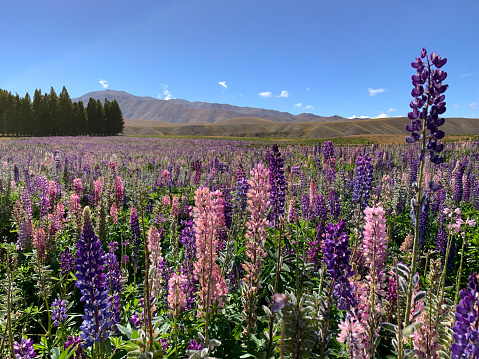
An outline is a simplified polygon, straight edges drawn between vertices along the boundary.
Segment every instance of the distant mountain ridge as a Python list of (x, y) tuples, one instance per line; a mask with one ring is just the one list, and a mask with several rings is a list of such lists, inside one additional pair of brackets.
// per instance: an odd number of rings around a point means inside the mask
[(105, 98), (111, 101), (116, 100), (120, 106), (124, 117), (133, 119), (158, 121), (173, 124), (200, 124), (204, 123), (215, 124), (222, 121), (244, 117), (253, 117), (278, 122), (294, 123), (311, 122), (324, 122), (347, 121), (349, 120), (339, 116), (323, 117), (309, 113), (305, 113), (298, 115), (293, 115), (289, 113), (259, 108), (245, 107), (240, 107), (227, 104), (223, 104), (202, 102), (192, 102), (181, 99), (162, 100), (151, 97), (141, 97), (133, 95), (123, 91), (107, 90), (102, 91), (90, 92), (78, 98), (73, 99), (74, 102), (82, 101), (86, 105), (90, 97), (103, 102)]

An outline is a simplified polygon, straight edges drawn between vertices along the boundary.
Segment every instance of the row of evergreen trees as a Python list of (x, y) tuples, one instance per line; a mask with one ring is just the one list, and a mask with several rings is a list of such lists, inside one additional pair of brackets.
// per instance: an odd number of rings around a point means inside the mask
[(58, 97), (52, 86), (49, 94), (42, 94), (40, 90), (35, 90), (33, 101), (28, 93), (22, 99), (18, 94), (14, 95), (7, 91), (0, 89), (0, 135), (7, 136), (70, 136), (87, 135), (94, 136), (115, 135), (122, 134), (124, 127), (124, 120), (117, 100), (109, 101), (105, 99), (104, 105), (100, 100), (90, 98), (86, 108), (82, 101), (73, 102), (64, 86)]

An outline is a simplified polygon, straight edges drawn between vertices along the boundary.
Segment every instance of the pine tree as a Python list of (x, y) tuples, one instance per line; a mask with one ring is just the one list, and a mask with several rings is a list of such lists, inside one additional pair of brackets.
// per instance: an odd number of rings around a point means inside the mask
[(82, 101), (77, 102), (79, 103), (74, 103), (73, 111), (74, 113), (72, 124), (73, 122), (73, 128), (72, 135), (79, 135), (84, 136), (89, 134), (88, 123), (87, 112), (84, 105)]
[(110, 110), (112, 119), (111, 118), (112, 126), (112, 134), (117, 135), (122, 134), (124, 129), (124, 120), (121, 109), (117, 101), (113, 99), (110, 106), (111, 106)]
[(53, 87), (51, 87), (50, 93), (48, 97), (48, 109), (49, 117), (48, 121), (51, 123), (51, 127), (48, 128), (48, 135), (58, 135), (62, 131), (61, 127), (60, 112), (60, 108), (59, 99)]
[(41, 116), (43, 104), (43, 97), (40, 89), (36, 89), (34, 93), (33, 101), (32, 106), (33, 112), (33, 116), (31, 129), (31, 133), (29, 133), (33, 136), (37, 136), (40, 135), (41, 131), (41, 123), (42, 119)]
[(60, 94), (59, 99), (59, 130), (58, 135), (67, 135), (71, 136), (75, 134), (74, 126), (73, 119), (74, 121), (73, 105), (72, 101), (65, 86), (64, 86)]
[(29, 93), (27, 92), (25, 96), (21, 101), (22, 115), (22, 119), (20, 127), (20, 135), (23, 136), (27, 136), (32, 135), (32, 130), (31, 130), (33, 122), (33, 112), (31, 99)]
[(96, 103), (96, 107), (98, 123), (98, 135), (105, 135), (106, 120), (104, 108), (101, 101), (98, 99)]

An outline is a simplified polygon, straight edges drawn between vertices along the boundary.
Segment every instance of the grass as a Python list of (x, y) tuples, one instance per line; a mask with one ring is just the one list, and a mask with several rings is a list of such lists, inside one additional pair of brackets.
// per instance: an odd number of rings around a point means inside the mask
[(289, 145), (310, 146), (317, 145), (319, 141), (323, 142), (328, 140), (332, 141), (334, 145), (339, 146), (354, 145), (358, 144), (359, 145), (374, 143), (374, 141), (368, 139), (360, 136), (329, 138), (308, 139), (306, 138), (275, 138), (253, 137), (241, 137), (219, 136), (198, 136), (186, 135), (182, 136), (168, 135), (157, 136), (153, 135), (128, 135), (125, 137), (141, 137), (164, 138), (193, 139), (222, 140), (239, 141), (250, 142), (251, 144), (260, 146), (265, 145), (269, 145), (275, 143), (285, 146)]

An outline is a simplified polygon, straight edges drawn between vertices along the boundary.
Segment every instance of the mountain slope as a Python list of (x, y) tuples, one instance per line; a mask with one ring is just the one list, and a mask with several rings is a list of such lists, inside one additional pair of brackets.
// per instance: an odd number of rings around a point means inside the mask
[(151, 97), (140, 97), (129, 94), (123, 91), (103, 90), (105, 91), (92, 92), (72, 100), (76, 102), (81, 100), (86, 105), (90, 97), (102, 101), (106, 98), (110, 101), (117, 100), (125, 118), (130, 118), (144, 120), (151, 120), (177, 124), (198, 123), (213, 123), (241, 117), (250, 117), (264, 119), (276, 122), (327, 122), (340, 120), (345, 121), (348, 120), (338, 116), (326, 117), (322, 117), (311, 114), (301, 114), (296, 116), (286, 112), (256, 108), (246, 107), (240, 107), (227, 104), (223, 104), (200, 102), (191, 102), (180, 99), (162, 100)]

